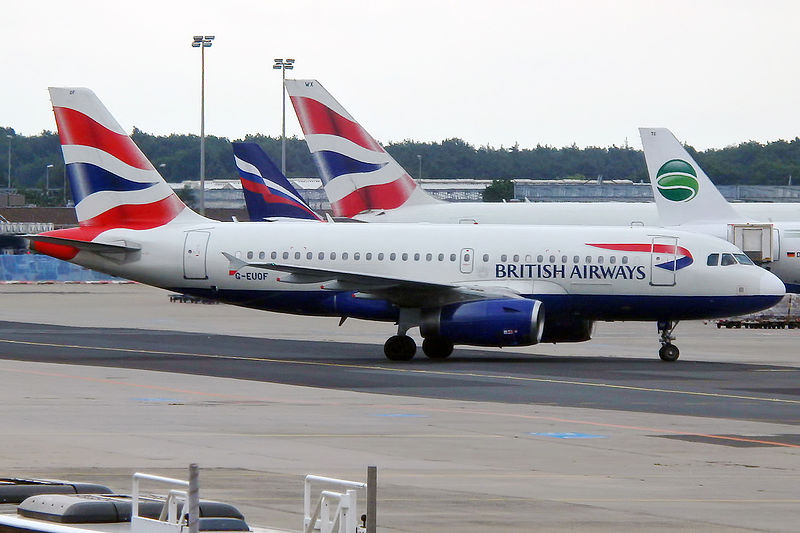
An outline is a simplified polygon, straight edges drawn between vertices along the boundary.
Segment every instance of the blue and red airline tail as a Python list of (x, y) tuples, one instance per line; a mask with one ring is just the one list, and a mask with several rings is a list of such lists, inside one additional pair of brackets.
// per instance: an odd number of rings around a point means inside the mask
[(297, 191), (288, 180), (273, 163), (258, 144), (246, 142), (233, 142), (234, 161), (238, 169), (249, 216), (251, 221), (261, 221), (272, 218), (286, 218), (310, 220), (322, 220), (305, 202)]
[[(205, 220), (187, 208), (93, 92), (86, 88), (49, 88), (50, 94), (79, 227), (46, 233), (53, 236), (88, 242), (104, 231), (116, 228), (149, 229), (165, 225), (177, 219), (188, 221)], [(33, 245), (40, 251), (66, 260), (78, 253), (75, 248), (38, 242)]]
[(285, 87), (294, 107), (308, 146), (317, 166), (333, 211), (336, 216), (351, 217), (364, 211), (394, 209), (404, 205), (438, 202), (420, 189), (408, 174), (359, 123), (315, 80), (285, 80)]

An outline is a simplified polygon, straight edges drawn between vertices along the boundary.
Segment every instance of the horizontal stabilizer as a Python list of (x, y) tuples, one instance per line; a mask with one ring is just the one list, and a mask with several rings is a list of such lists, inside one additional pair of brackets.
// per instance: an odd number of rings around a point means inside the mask
[(37, 242), (67, 246), (80, 250), (98, 253), (126, 253), (139, 251), (141, 247), (137, 245), (119, 244), (110, 244), (57, 237), (42, 235), (23, 235), (23, 237), (33, 242)]

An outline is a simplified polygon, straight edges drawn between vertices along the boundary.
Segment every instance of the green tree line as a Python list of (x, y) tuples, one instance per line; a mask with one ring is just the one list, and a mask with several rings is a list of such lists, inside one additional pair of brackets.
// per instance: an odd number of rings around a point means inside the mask
[[(547, 179), (565, 178), (590, 179), (602, 176), (606, 179), (629, 179), (635, 181), (647, 181), (647, 172), (642, 152), (628, 147), (556, 147), (538, 145), (534, 148), (475, 146), (457, 138), (435, 142), (420, 142), (408, 140), (386, 144), (386, 150), (414, 177), (432, 178), (467, 178), (500, 179), (518, 178)], [(691, 147), (687, 147), (698, 162), (717, 184), (786, 184), (790, 175), (800, 179), (800, 137), (789, 141), (780, 140), (763, 144), (752, 141), (729, 147), (698, 152)], [(10, 143), (12, 184), (13, 188), (44, 189), (48, 164), (54, 165), (49, 171), (50, 188), (61, 189), (64, 176), (64, 167), (57, 134), (47, 131), (31, 136), (16, 135), (13, 128), (0, 128), (0, 142)], [(199, 178), (199, 139), (198, 135), (178, 134), (155, 136), (134, 128), (132, 138), (168, 181), (177, 182)], [(206, 179), (234, 179), (237, 175), (233, 161), (231, 144), (227, 137), (206, 136)], [(303, 139), (292, 137), (286, 141), (287, 173), (289, 177), (317, 177), (317, 171)], [(261, 135), (247, 135), (244, 140), (258, 143), (280, 167), (281, 138)], [(8, 184), (8, 143), (0, 149), (0, 188)]]

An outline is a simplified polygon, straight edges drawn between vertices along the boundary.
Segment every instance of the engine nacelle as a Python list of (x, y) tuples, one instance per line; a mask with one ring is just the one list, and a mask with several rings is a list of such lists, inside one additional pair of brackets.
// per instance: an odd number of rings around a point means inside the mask
[(479, 346), (508, 346), (537, 344), (541, 340), (545, 324), (543, 303), (537, 300), (521, 299), (497, 299), (452, 304), (439, 308), (423, 310), (420, 331), (423, 337), (445, 337), (455, 344), (463, 344)]
[(594, 330), (594, 322), (589, 320), (581, 319), (563, 319), (559, 320), (550, 320), (545, 324), (541, 342), (554, 343), (577, 342), (582, 342), (590, 340)]

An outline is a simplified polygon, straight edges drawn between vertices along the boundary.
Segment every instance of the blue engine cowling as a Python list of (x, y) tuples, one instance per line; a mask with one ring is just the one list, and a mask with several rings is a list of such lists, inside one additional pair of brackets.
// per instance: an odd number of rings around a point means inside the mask
[(439, 308), (423, 310), (420, 331), (423, 337), (443, 337), (456, 344), (463, 344), (479, 346), (508, 346), (537, 344), (541, 340), (544, 327), (544, 307), (541, 301), (525, 299), (497, 299), (452, 304)]

